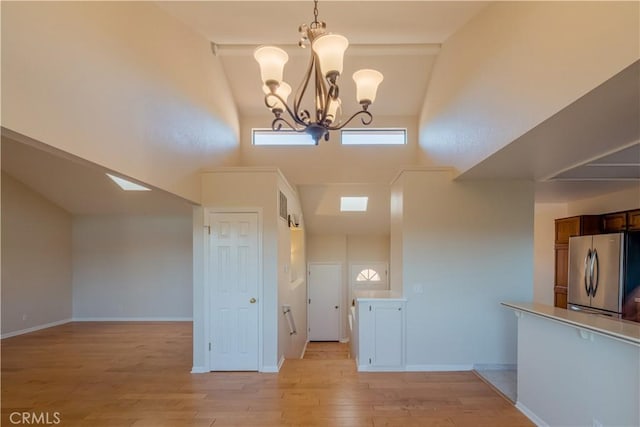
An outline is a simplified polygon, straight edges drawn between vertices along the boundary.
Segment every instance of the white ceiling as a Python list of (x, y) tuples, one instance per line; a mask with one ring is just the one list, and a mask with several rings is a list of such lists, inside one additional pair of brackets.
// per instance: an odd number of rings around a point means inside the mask
[[(351, 76), (359, 68), (373, 68), (383, 73), (384, 79), (371, 110), (375, 115), (418, 116), (422, 107), (430, 73), (437, 54), (439, 45), (483, 8), (488, 2), (340, 1), (320, 1), (319, 6), (319, 20), (327, 22), (328, 31), (344, 35), (351, 42), (345, 57), (344, 70), (339, 81), (343, 112), (348, 117), (360, 108), (355, 101), (355, 88)], [(308, 1), (248, 1), (158, 2), (159, 6), (199, 32), (216, 45), (215, 51), (220, 58), (240, 116), (272, 116), (265, 107), (258, 66), (253, 57), (253, 51), (257, 46), (268, 44), (281, 46), (289, 53), (289, 61), (285, 67), (284, 79), (292, 86), (294, 93), (307, 66), (309, 50), (296, 46), (300, 38), (298, 26), (313, 21), (313, 2)]]
[[(389, 185), (364, 184), (329, 184), (325, 185), (303, 185), (298, 187), (304, 218), (305, 228), (312, 233), (319, 233), (343, 235), (385, 235), (389, 234), (390, 222), (390, 189)], [(365, 196), (369, 198), (366, 212), (340, 212), (340, 196)]]
[[(120, 214), (137, 215), (191, 215), (192, 205), (183, 199), (154, 187), (151, 191), (123, 191), (110, 179), (104, 174), (110, 170), (47, 147), (3, 129), (1, 144), (2, 171), (8, 174), (70, 213), (76, 215), (116, 215)], [(128, 179), (129, 178), (116, 173), (115, 175)]]

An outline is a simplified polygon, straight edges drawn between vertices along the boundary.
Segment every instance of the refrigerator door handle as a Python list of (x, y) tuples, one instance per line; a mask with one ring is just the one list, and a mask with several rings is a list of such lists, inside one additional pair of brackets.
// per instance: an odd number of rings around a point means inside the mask
[(591, 286), (590, 275), (588, 272), (590, 271), (590, 267), (591, 263), (589, 262), (591, 259), (592, 254), (591, 249), (589, 249), (585, 258), (584, 265), (584, 278), (585, 290), (588, 296), (592, 295), (591, 294)]
[(595, 297), (598, 288), (599, 276), (599, 261), (597, 251), (598, 250), (594, 249), (592, 255), (591, 265), (590, 270), (591, 270), (590, 274), (591, 278), (591, 297)]

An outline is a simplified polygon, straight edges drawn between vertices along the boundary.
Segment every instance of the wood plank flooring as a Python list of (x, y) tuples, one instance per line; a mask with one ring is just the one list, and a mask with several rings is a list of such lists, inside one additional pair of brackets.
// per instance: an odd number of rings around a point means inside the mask
[(287, 360), (278, 375), (249, 372), (190, 374), (192, 361), (191, 322), (172, 323), (72, 323), (1, 341), (2, 362), (1, 425), (12, 425), (9, 418), (13, 412), (49, 413), (50, 420), (58, 412), (61, 426), (157, 427), (164, 426), (414, 426), (504, 426), (512, 427), (532, 425), (519, 411), (471, 372), (439, 373), (357, 373), (353, 360), (328, 358)]
[(332, 342), (308, 342), (303, 358), (306, 359), (314, 359), (335, 360), (350, 359), (350, 349), (348, 343)]

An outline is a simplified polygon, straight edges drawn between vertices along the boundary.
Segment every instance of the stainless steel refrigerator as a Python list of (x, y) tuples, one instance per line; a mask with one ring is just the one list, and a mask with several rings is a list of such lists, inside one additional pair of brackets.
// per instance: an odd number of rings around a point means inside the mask
[(569, 309), (591, 312), (617, 317), (621, 317), (625, 300), (640, 284), (640, 232), (633, 233), (618, 233), (570, 237), (569, 242), (568, 303)]

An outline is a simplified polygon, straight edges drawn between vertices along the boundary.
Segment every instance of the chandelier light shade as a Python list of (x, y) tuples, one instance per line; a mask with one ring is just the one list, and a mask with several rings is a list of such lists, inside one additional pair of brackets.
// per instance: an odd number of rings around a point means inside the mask
[(343, 36), (335, 34), (327, 34), (317, 38), (312, 45), (312, 50), (317, 56), (322, 74), (327, 78), (334, 75), (336, 78), (342, 73), (344, 54), (349, 44), (347, 39)]
[(283, 76), (284, 66), (288, 60), (288, 54), (283, 50), (279, 48), (271, 46), (263, 46), (256, 49), (254, 53), (254, 57), (260, 65), (261, 75), (263, 82), (266, 86), (280, 84), (283, 80)]
[(353, 75), (353, 79), (356, 84), (356, 98), (358, 103), (373, 103), (375, 100), (377, 89), (383, 79), (383, 75), (378, 71), (370, 69), (364, 69), (355, 72)]
[[(292, 89), (283, 79), (284, 67), (289, 57), (284, 50), (271, 46), (261, 46), (255, 50), (254, 57), (259, 64), (265, 97), (265, 103), (275, 116), (271, 126), (274, 131), (281, 130), (285, 126), (297, 132), (305, 132), (311, 135), (316, 145), (322, 137), (325, 141), (329, 139), (329, 131), (341, 129), (355, 118), (359, 116), (363, 125), (369, 125), (374, 118), (367, 108), (375, 101), (377, 89), (384, 76), (378, 71), (367, 69), (357, 71), (352, 75), (356, 85), (356, 97), (361, 109), (346, 119), (342, 120), (342, 102), (339, 96), (338, 80), (343, 71), (344, 54), (350, 44), (344, 36), (326, 32), (326, 23), (318, 21), (318, 0), (314, 0), (314, 22), (300, 26), (301, 39), (299, 43), (300, 48), (311, 45), (309, 65), (295, 94), (292, 106), (286, 103)], [(311, 112), (301, 106), (307, 90), (311, 90), (312, 85), (314, 91), (313, 98), (315, 111)]]

